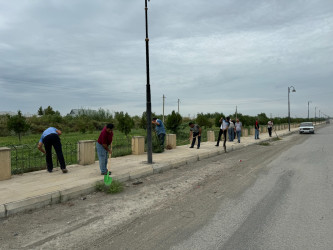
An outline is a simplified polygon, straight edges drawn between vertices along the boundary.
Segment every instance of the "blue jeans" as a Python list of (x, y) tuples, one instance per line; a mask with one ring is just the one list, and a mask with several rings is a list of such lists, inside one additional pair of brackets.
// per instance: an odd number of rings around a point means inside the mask
[(240, 144), (241, 131), (236, 131), (238, 141)]
[(233, 141), (234, 139), (234, 128), (230, 128), (229, 127), (228, 132), (229, 141)]
[(259, 139), (259, 129), (255, 129), (255, 139)]
[(107, 173), (108, 169), (107, 171), (108, 154), (108, 150), (107, 152), (102, 145), (97, 142), (96, 145), (97, 152), (99, 160), (99, 164), (100, 168), (102, 174)]

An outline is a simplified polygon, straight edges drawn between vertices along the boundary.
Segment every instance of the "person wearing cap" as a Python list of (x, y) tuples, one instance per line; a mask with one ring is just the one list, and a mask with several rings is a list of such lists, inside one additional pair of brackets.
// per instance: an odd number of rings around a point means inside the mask
[[(102, 130), (97, 141), (96, 146), (98, 156), (99, 160), (99, 164), (101, 173), (101, 175), (106, 175), (108, 172), (107, 166), (108, 158), (109, 154), (112, 154), (112, 149), (113, 131), (114, 125), (110, 123), (105, 126)], [(109, 171), (110, 176), (111, 175), (111, 171)]]
[(163, 122), (159, 119), (155, 117), (154, 117), (152, 121), (152, 125), (153, 123), (155, 126), (155, 130), (157, 135), (162, 149), (164, 149), (164, 142), (166, 133), (165, 130)]
[[(68, 171), (66, 168), (65, 160), (63, 155), (61, 142), (59, 137), (62, 133), (61, 131), (54, 127), (50, 127), (43, 132), (38, 144), (38, 150), (40, 151), (46, 155), (47, 170), (50, 174), (51, 173), (53, 172), (52, 151), (52, 145), (54, 149), (55, 149), (57, 157), (59, 161), (61, 169), (63, 173), (67, 173)], [(45, 150), (44, 151), (43, 144), (45, 148)]]
[(189, 123), (190, 129), (190, 133), (189, 138), (192, 138), (192, 142), (190, 148), (194, 148), (195, 143), (196, 141), (196, 137), (198, 137), (198, 141), (197, 148), (198, 149), (200, 148), (201, 136), (202, 129), (201, 128), (198, 124), (195, 124), (192, 122)]

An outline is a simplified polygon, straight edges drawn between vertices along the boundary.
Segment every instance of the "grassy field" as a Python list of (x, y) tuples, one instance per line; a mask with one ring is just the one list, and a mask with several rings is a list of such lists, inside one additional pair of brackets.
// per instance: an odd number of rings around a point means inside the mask
[[(0, 137), (0, 147), (9, 147), (12, 149), (11, 154), (11, 160), (12, 174), (17, 174), (45, 169), (46, 167), (45, 156), (36, 148), (41, 135), (31, 134), (23, 136), (20, 142), (17, 136)], [(77, 163), (77, 143), (81, 140), (97, 140), (101, 131), (94, 131), (87, 133), (64, 133), (60, 136), (62, 145), (63, 152), (66, 164), (68, 165)], [(134, 130), (126, 137), (122, 132), (115, 130), (114, 132), (113, 147), (113, 152), (112, 157), (116, 157), (131, 154), (131, 136), (144, 136), (146, 132), (142, 129)], [(53, 158), (54, 167), (59, 165), (54, 151)], [(97, 159), (97, 153), (96, 155), (96, 161)]]
[[(9, 147), (12, 149), (11, 154), (11, 160), (12, 174), (20, 174), (26, 172), (41, 170), (46, 168), (45, 156), (36, 148), (41, 135), (35, 134), (23, 135), (20, 142), (17, 136), (0, 137), (0, 147)], [(69, 165), (77, 163), (77, 143), (81, 140), (97, 140), (101, 131), (92, 131), (94, 132), (81, 133), (77, 132), (71, 133), (64, 133), (60, 136), (66, 164)], [(112, 157), (116, 157), (132, 154), (131, 141), (132, 136), (146, 136), (146, 131), (142, 129), (133, 129), (127, 137), (119, 131), (115, 130), (114, 133), (114, 137), (112, 146), (113, 148), (113, 152)], [(177, 146), (182, 145), (189, 144), (188, 135), (189, 137), (189, 129), (185, 128), (177, 133)], [(207, 141), (207, 130), (203, 128), (202, 137), (202, 141)], [(53, 158), (54, 168), (59, 165), (54, 151)], [(96, 160), (98, 160), (97, 153), (96, 155)], [(153, 131), (153, 140), (155, 139)], [(215, 132), (216, 137), (219, 134)], [(216, 128), (212, 130), (219, 130)]]

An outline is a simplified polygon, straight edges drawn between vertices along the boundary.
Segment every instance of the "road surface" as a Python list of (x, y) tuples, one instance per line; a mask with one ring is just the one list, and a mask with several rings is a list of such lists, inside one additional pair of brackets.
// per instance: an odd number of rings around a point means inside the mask
[(294, 134), (269, 144), (255, 145), (207, 159), (159, 174), (142, 179), (143, 184), (137, 186), (127, 182), (124, 192), (113, 196), (97, 193), (62, 204), (55, 205), (26, 214), (21, 214), (1, 220), (0, 249), (14, 248), (42, 249), (161, 249), (333, 249), (333, 126), (329, 125), (319, 130), (313, 135), (304, 135)]

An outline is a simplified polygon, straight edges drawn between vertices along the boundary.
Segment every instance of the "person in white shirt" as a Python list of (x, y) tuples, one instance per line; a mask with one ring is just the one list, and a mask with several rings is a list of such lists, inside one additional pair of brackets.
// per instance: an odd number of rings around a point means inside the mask
[(222, 116), (220, 120), (221, 125), (218, 138), (217, 140), (217, 144), (215, 146), (219, 147), (219, 143), (221, 139), (222, 133), (224, 137), (224, 142), (223, 146), (225, 149), (226, 152), (226, 141), (227, 133), (229, 125), (230, 118), (228, 117), (225, 119), (224, 120)]
[(272, 120), (269, 120), (267, 125), (269, 136), (272, 137), (273, 122)]
[(238, 143), (240, 143), (241, 132), (242, 124), (239, 120), (240, 119), (237, 119), (235, 125), (236, 133), (237, 135)]

